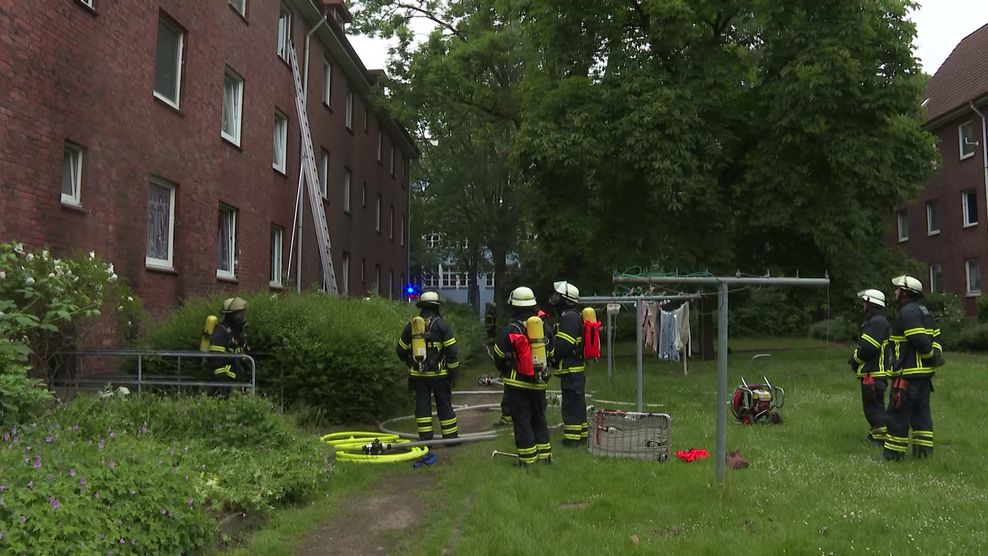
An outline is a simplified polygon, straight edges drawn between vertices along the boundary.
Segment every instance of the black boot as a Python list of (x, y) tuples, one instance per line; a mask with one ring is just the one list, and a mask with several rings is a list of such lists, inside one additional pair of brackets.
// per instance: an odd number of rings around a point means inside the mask
[(933, 453), (933, 448), (924, 446), (917, 446), (913, 445), (913, 455), (915, 458), (922, 459), (932, 457)]
[(886, 461), (902, 461), (905, 454), (891, 450), (885, 449), (883, 455), (883, 459)]

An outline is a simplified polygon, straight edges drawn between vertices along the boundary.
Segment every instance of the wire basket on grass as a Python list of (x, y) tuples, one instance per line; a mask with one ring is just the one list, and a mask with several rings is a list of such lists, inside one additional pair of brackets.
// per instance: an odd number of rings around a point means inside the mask
[(670, 453), (671, 417), (664, 413), (649, 413), (597, 408), (590, 406), (588, 410), (589, 437), (588, 450), (593, 455), (631, 458), (663, 462), (667, 460)]

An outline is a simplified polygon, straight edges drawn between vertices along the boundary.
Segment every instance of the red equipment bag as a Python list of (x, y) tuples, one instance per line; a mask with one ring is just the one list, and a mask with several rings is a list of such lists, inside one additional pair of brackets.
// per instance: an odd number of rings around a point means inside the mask
[(508, 338), (516, 357), (517, 363), (517, 372), (521, 375), (533, 378), (535, 374), (533, 357), (530, 343), (526, 335), (518, 333), (509, 333)]
[(583, 321), (584, 325), (584, 331), (583, 354), (585, 360), (594, 360), (601, 358), (600, 331), (603, 324), (599, 321)]

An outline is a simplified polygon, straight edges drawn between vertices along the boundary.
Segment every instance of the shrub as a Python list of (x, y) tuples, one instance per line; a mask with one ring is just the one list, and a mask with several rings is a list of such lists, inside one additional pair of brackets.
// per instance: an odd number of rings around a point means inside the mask
[(974, 351), (983, 351), (988, 350), (988, 323), (982, 322), (972, 322), (965, 327), (961, 328), (953, 340), (952, 344), (956, 349)]
[(858, 331), (858, 327), (852, 323), (842, 318), (836, 318), (814, 323), (809, 326), (808, 333), (809, 337), (816, 339), (825, 340), (829, 339), (832, 342), (846, 342), (851, 341), (857, 338)]
[(981, 296), (977, 298), (977, 318), (978, 322), (984, 323), (988, 323), (988, 296)]
[(750, 289), (731, 295), (729, 307), (729, 326), (732, 336), (756, 337), (775, 336), (791, 337), (801, 335), (812, 322), (814, 314), (819, 312), (818, 303), (819, 294), (805, 289), (789, 289), (773, 287)]
[(957, 294), (941, 293), (926, 295), (922, 302), (933, 314), (942, 334), (941, 341), (946, 351), (955, 348), (962, 333), (969, 325), (970, 318), (965, 315), (961, 299)]

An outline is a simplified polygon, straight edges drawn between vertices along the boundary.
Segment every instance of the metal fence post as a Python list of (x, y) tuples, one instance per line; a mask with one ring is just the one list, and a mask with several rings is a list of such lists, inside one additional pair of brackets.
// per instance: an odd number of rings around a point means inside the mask
[(723, 483), (725, 479), (727, 432), (727, 401), (728, 315), (728, 302), (729, 292), (727, 283), (720, 283), (719, 290), (718, 338), (717, 393), (717, 425), (716, 448), (717, 457), (716, 466), (716, 478), (719, 483)]
[(637, 400), (636, 405), (638, 413), (644, 411), (643, 390), (643, 351), (642, 340), (643, 314), (644, 302), (640, 297), (636, 304), (636, 325), (637, 371)]
[(138, 365), (137, 369), (138, 379), (138, 397), (140, 397), (142, 392), (142, 383), (143, 379), (142, 366), (142, 355), (138, 353)]

